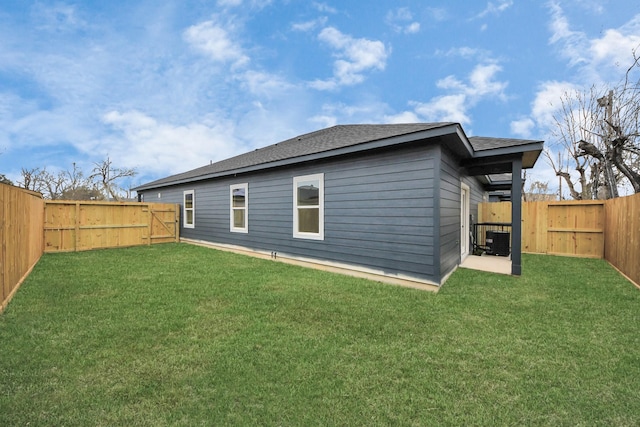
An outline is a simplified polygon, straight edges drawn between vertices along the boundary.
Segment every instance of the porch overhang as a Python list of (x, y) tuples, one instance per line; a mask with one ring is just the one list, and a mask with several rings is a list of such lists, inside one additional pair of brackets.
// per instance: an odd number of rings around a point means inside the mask
[(541, 154), (543, 147), (543, 141), (523, 141), (488, 138), (470, 138), (474, 150), (472, 156), (464, 160), (461, 165), (467, 175), (478, 177), (484, 187), (485, 191), (510, 191), (512, 209), (511, 240), (511, 275), (521, 275), (521, 258), (522, 250), (521, 246), (522, 226), (521, 222), (522, 210), (522, 170), (533, 167)]

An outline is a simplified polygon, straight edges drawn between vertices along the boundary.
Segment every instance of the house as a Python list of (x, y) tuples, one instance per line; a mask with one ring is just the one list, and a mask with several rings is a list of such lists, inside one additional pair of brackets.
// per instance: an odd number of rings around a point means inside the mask
[[(140, 200), (182, 204), (181, 237), (185, 241), (310, 264), (354, 274), (363, 274), (385, 281), (404, 280), (412, 283), (439, 286), (470, 252), (470, 228), (477, 217), (477, 207), (490, 191), (509, 190), (513, 196), (513, 223), (512, 274), (521, 274), (520, 231), (522, 169), (533, 167), (543, 148), (543, 141), (478, 137), (468, 138), (459, 123), (434, 123), (369, 125), (339, 125), (306, 134), (228, 159), (136, 187)], [(503, 173), (510, 173), (514, 179), (505, 183)], [(502, 177), (494, 183), (492, 175)]]

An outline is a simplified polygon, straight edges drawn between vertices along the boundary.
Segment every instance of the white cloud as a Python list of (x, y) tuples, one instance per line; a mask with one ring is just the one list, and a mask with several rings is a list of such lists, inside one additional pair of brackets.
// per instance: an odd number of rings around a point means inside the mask
[(603, 0), (576, 0), (577, 4), (585, 9), (590, 11), (595, 14), (600, 15), (605, 11), (606, 6), (606, 2), (603, 2)]
[(365, 78), (364, 73), (371, 70), (384, 70), (388, 56), (390, 52), (381, 41), (374, 41), (363, 38), (357, 39), (343, 33), (332, 27), (327, 27), (321, 31), (318, 37), (320, 41), (324, 42), (335, 50), (334, 56), (338, 58), (334, 62), (334, 74), (332, 78), (327, 80), (316, 80), (309, 85), (314, 88), (321, 90), (332, 90), (342, 86), (354, 85), (363, 82)]
[(183, 34), (185, 40), (194, 48), (201, 52), (214, 61), (222, 63), (231, 63), (235, 66), (240, 66), (249, 62), (249, 57), (245, 55), (240, 44), (232, 39), (233, 26), (226, 28), (219, 24), (215, 18), (189, 27)]
[(410, 102), (414, 107), (415, 112), (421, 117), (428, 122), (434, 122), (445, 121), (458, 122), (462, 124), (469, 124), (471, 120), (467, 112), (470, 107), (467, 102), (467, 96), (463, 94), (457, 94), (453, 95), (447, 95), (436, 97), (426, 103)]
[[(548, 3), (551, 17), (549, 26), (550, 32), (549, 44), (560, 46), (558, 52), (575, 70), (571, 81), (545, 81), (540, 84), (531, 106), (530, 119), (541, 134), (549, 136), (548, 132), (555, 126), (554, 115), (559, 109), (562, 96), (566, 93), (578, 91), (592, 85), (609, 84), (616, 84), (624, 77), (624, 73), (632, 61), (632, 51), (640, 46), (640, 14), (634, 16), (626, 23), (618, 28), (610, 28), (600, 32), (600, 36), (589, 39), (588, 33), (572, 30), (571, 24), (558, 1)], [(533, 133), (534, 125), (522, 118), (512, 122), (512, 130)]]
[(391, 11), (387, 13), (387, 19), (395, 21), (411, 21), (413, 18), (411, 11), (406, 7), (400, 7), (402, 8), (398, 8), (394, 11)]
[(585, 34), (583, 33), (571, 30), (569, 22), (565, 15), (563, 10), (557, 2), (550, 2), (549, 6), (551, 13), (551, 20), (549, 26), (551, 31), (550, 44), (561, 43), (562, 47), (560, 50), (561, 55), (568, 59), (571, 66), (587, 62), (587, 58), (585, 58), (584, 53), (587, 52), (588, 42)]
[(469, 60), (472, 59), (478, 59), (482, 61), (494, 62), (491, 58), (491, 52), (487, 50), (474, 47), (462, 46), (458, 47), (451, 48), (445, 51), (438, 49), (434, 52), (437, 56), (441, 56), (449, 58), (455, 58), (457, 57)]
[(240, 6), (243, 2), (243, 0), (218, 0), (217, 5), (223, 7), (235, 7)]
[(640, 48), (640, 14), (638, 14), (627, 23), (619, 28), (606, 30), (601, 38), (597, 38), (590, 41), (590, 46), (589, 53), (591, 54), (592, 62), (594, 67), (607, 66), (620, 66), (624, 69), (631, 65), (632, 59), (632, 50)]
[(50, 5), (39, 2), (36, 2), (31, 10), (32, 17), (36, 23), (36, 28), (47, 31), (62, 32), (67, 32), (72, 31), (86, 27), (87, 23), (81, 16), (76, 6), (60, 2)]
[(502, 67), (496, 64), (481, 64), (476, 66), (470, 75), (469, 80), (470, 85), (466, 86), (466, 92), (473, 97), (496, 96), (504, 100), (505, 96), (504, 91), (508, 85), (507, 83), (494, 80), (495, 75), (502, 70)]
[(104, 115), (103, 122), (114, 130), (113, 136), (97, 141), (85, 148), (103, 155), (109, 154), (117, 164), (129, 167), (144, 165), (147, 172), (166, 173), (178, 173), (207, 164), (210, 160), (217, 161), (239, 153), (242, 149), (240, 144), (233, 136), (234, 126), (218, 118), (214, 122), (205, 120), (199, 123), (192, 123), (184, 125), (173, 125), (159, 121), (139, 111), (133, 110), (125, 112), (112, 111)]
[(414, 111), (402, 113), (398, 116), (405, 118), (412, 118), (411, 114), (415, 114), (422, 120), (431, 121), (451, 121), (463, 124), (471, 124), (471, 118), (469, 111), (482, 100), (496, 98), (500, 100), (506, 100), (505, 91), (508, 83), (496, 80), (496, 76), (502, 69), (499, 65), (493, 63), (489, 64), (478, 64), (469, 75), (467, 81), (463, 81), (452, 75), (446, 77), (435, 83), (437, 87), (451, 93), (445, 95), (437, 96), (426, 102), (410, 101)]
[(484, 10), (475, 16), (475, 19), (482, 18), (488, 15), (499, 15), (505, 11), (513, 5), (513, 0), (500, 0), (499, 2), (495, 3), (491, 1), (487, 3), (487, 5)]
[(447, 20), (449, 18), (449, 14), (446, 8), (438, 8), (430, 7), (426, 9), (429, 16), (431, 20), (435, 21), (440, 22)]
[(227, 7), (231, 8), (232, 7), (236, 7), (245, 6), (258, 9), (261, 9), (271, 4), (273, 0), (252, 0), (248, 1), (240, 0), (218, 0), (217, 5), (224, 8)]
[(600, 32), (603, 36), (590, 39), (585, 32), (573, 30), (569, 21), (562, 8), (558, 2), (550, 2), (549, 7), (551, 15), (551, 20), (549, 24), (551, 35), (549, 40), (550, 44), (559, 46), (558, 53), (568, 60), (570, 66), (576, 67), (581, 79), (594, 83), (610, 81), (612, 76), (617, 75), (616, 80), (621, 78), (620, 72), (630, 65), (632, 61), (632, 51), (640, 46), (640, 14), (636, 15), (619, 28), (610, 28)]
[(402, 7), (387, 13), (385, 20), (388, 25), (395, 31), (399, 33), (412, 34), (419, 32), (420, 28), (420, 23), (413, 20), (413, 16), (409, 9), (405, 7)]
[[(5, 139), (6, 148), (11, 150), (32, 147), (55, 146), (59, 144), (80, 144), (94, 135), (90, 129), (77, 126), (77, 116), (82, 114), (73, 108), (67, 107), (50, 110), (36, 109), (34, 105), (34, 110), (12, 117), (8, 120), (0, 120), (3, 129), (0, 133), (0, 141)], [(16, 102), (22, 103), (22, 99)]]
[(520, 137), (527, 138), (531, 137), (533, 128), (535, 127), (535, 122), (530, 118), (526, 117), (521, 119), (512, 121), (510, 125), (511, 132), (516, 135)]
[(325, 26), (327, 21), (327, 17), (320, 17), (313, 20), (303, 22), (295, 23), (291, 26), (292, 30), (297, 31), (308, 32), (316, 29), (317, 28)]
[[(19, 32), (1, 28), (2, 39), (11, 43), (0, 43), (0, 67), (15, 73), (38, 89), (23, 95), (16, 91), (0, 92), (0, 162), (15, 162), (20, 167), (41, 167), (56, 163), (64, 169), (72, 162), (91, 164), (108, 153), (117, 166), (138, 167), (141, 181), (183, 171), (284, 139), (309, 129), (309, 89), (292, 84), (276, 71), (271, 72), (245, 67), (228, 72), (215, 64), (245, 64), (246, 53), (237, 36), (238, 30), (218, 16), (184, 29), (161, 34), (143, 32), (136, 27), (135, 36), (113, 32), (95, 34), (90, 43), (76, 42), (74, 35), (65, 35), (64, 43), (58, 42), (35, 49), (28, 43), (20, 43)], [(194, 55), (184, 50), (187, 44), (205, 55)], [(5, 34), (15, 34), (15, 40), (4, 38)], [(219, 44), (209, 43), (219, 35)]]
[(502, 67), (496, 64), (479, 64), (473, 69), (468, 78), (468, 82), (462, 81), (451, 75), (439, 80), (435, 85), (442, 89), (458, 92), (468, 98), (468, 101), (474, 102), (481, 97), (490, 96), (496, 96), (504, 100), (505, 96), (504, 91), (508, 84), (494, 79), (497, 73), (501, 71)]
[(295, 86), (283, 78), (273, 74), (251, 70), (250, 70), (238, 76), (238, 80), (242, 81), (243, 87), (247, 88), (250, 93), (256, 95), (266, 97), (278, 96), (295, 88)]
[[(355, 104), (348, 104), (340, 102), (327, 103), (321, 106), (321, 112), (311, 118), (310, 123), (331, 126), (339, 123), (343, 124), (348, 123), (388, 123), (390, 119), (386, 114), (389, 110), (388, 105), (374, 97), (368, 97)], [(315, 130), (319, 126), (314, 126)]]
[(405, 28), (405, 32), (409, 34), (416, 33), (420, 30), (420, 23), (416, 22), (412, 22), (410, 25)]
[(311, 3), (315, 9), (321, 12), (326, 13), (336, 14), (338, 10), (334, 8), (325, 3), (315, 2)]
[(316, 124), (320, 128), (326, 128), (331, 127), (337, 125), (337, 119), (335, 116), (323, 115), (317, 115), (310, 118), (310, 122)]
[(565, 94), (574, 92), (580, 89), (578, 85), (565, 81), (547, 81), (540, 84), (538, 88), (534, 99), (531, 104), (531, 111), (528, 117), (524, 117), (511, 121), (510, 126), (512, 132), (520, 137), (529, 138), (534, 137), (543, 139), (547, 141), (547, 146), (553, 145), (555, 138), (553, 134), (555, 126), (555, 119), (561, 111), (562, 107), (562, 98)]
[[(553, 139), (550, 133), (555, 127), (554, 115), (561, 109), (561, 99), (564, 94), (582, 90), (592, 85), (610, 85), (619, 83), (628, 67), (632, 62), (632, 51), (640, 46), (640, 14), (636, 15), (623, 25), (617, 28), (610, 28), (600, 31), (597, 37), (590, 38), (588, 33), (572, 29), (571, 23), (558, 1), (548, 3), (550, 17), (549, 28), (550, 32), (549, 43), (558, 47), (558, 54), (567, 61), (568, 65), (573, 68), (570, 80), (552, 80), (539, 83), (528, 118), (520, 118), (511, 122), (511, 130), (515, 133), (526, 136), (533, 134), (543, 135), (544, 138)], [(583, 6), (593, 9), (587, 1)]]
[(541, 84), (532, 103), (531, 110), (531, 116), (539, 126), (549, 126), (553, 125), (554, 121), (553, 117), (555, 113), (561, 106), (561, 99), (564, 94), (578, 89), (576, 85), (569, 82), (557, 81), (548, 81)]
[(395, 124), (412, 123), (416, 123), (420, 122), (419, 117), (414, 112), (406, 111), (398, 114), (385, 116), (383, 121), (386, 123)]

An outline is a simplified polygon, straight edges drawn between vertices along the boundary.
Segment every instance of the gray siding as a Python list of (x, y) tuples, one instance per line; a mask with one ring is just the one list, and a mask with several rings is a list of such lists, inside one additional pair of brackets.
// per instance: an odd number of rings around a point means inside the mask
[(441, 155), (440, 174), (440, 276), (443, 277), (456, 267), (460, 262), (460, 196), (461, 198), (460, 185), (461, 179), (457, 162), (453, 156), (446, 149), (442, 149)]
[[(438, 147), (417, 144), (380, 152), (371, 152), (349, 157), (244, 175), (143, 192), (145, 201), (154, 201), (182, 203), (182, 191), (195, 189), (195, 229), (181, 228), (182, 237), (218, 243), (237, 245), (259, 250), (274, 251), (282, 254), (350, 264), (372, 268), (392, 274), (403, 274), (433, 281), (440, 282), (439, 266), (435, 265), (434, 204), (435, 189), (434, 168)], [(293, 177), (324, 172), (325, 200), (325, 237), (323, 241), (306, 240), (293, 238)], [(249, 183), (248, 234), (229, 232), (229, 184)], [(156, 199), (159, 191), (162, 195), (162, 199)], [(454, 209), (447, 203), (447, 209)]]

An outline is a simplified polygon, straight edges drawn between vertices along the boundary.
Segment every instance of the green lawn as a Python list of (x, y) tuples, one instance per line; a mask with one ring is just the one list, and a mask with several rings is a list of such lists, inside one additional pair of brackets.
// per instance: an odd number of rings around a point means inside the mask
[(603, 261), (543, 256), (523, 256), (523, 276), (518, 278), (458, 269), (438, 294), (387, 285), (183, 244), (63, 254), (45, 254), (0, 319), (0, 426), (73, 425), (83, 426), (144, 425), (430, 425), (638, 425), (640, 418), (640, 292)]

